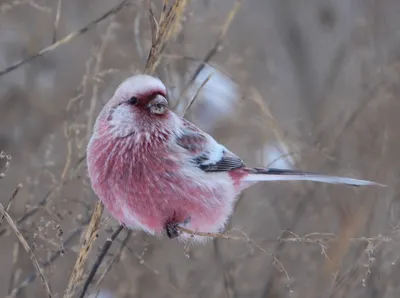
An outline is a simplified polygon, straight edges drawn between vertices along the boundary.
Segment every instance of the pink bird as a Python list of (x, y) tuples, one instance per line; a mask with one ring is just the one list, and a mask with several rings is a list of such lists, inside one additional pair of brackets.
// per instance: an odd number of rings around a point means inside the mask
[[(131, 229), (141, 229), (153, 235), (161, 235), (165, 230), (169, 238), (188, 239), (190, 235), (179, 232), (178, 225), (197, 232), (221, 232), (233, 210), (236, 198), (245, 189), (260, 181), (272, 181), (305, 180), (337, 184), (362, 185), (382, 185), (374, 182), (285, 169), (247, 167), (240, 158), (219, 143), (215, 139), (169, 109), (166, 86), (157, 78), (146, 75), (135, 75), (124, 81), (117, 89), (114, 95), (104, 107), (96, 120), (92, 136), (87, 148), (87, 160), (89, 176), (93, 190), (114, 218)], [(196, 236), (192, 239), (200, 241), (206, 238)]]

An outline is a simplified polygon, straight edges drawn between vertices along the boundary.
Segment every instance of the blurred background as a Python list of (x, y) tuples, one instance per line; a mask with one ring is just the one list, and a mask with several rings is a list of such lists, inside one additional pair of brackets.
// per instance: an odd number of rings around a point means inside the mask
[[(217, 38), (236, 4), (234, 0), (191, 0), (188, 4), (181, 20), (181, 29), (166, 47), (157, 73), (168, 86), (172, 103), (181, 114), (206, 79), (210, 78), (185, 116), (240, 156), (250, 165), (296, 168), (378, 181), (390, 185), (388, 189), (362, 188), (302, 182), (260, 183), (242, 194), (227, 228), (228, 233), (244, 240), (218, 239), (205, 245), (187, 246), (167, 238), (160, 239), (135, 231), (120, 249), (128, 234), (124, 230), (118, 237), (90, 289), (91, 297), (252, 297), (400, 297), (400, 199), (398, 191), (400, 142), (398, 138), (400, 125), (400, 2), (395, 0), (249, 0), (242, 3), (220, 43), (216, 45)], [(0, 77), (0, 150), (13, 157), (6, 171), (6, 155), (0, 161), (1, 172), (6, 172), (0, 182), (1, 202), (5, 207), (19, 182), (23, 185), (8, 211), (34, 252), (56, 297), (62, 297), (79, 250), (81, 237), (97, 199), (89, 185), (85, 162), (85, 149), (96, 116), (122, 80), (143, 70), (151, 42), (147, 1), (131, 0), (124, 8), (75, 39), (40, 57)], [(57, 1), (43, 0), (0, 0), (0, 70), (34, 54), (70, 33), (80, 29), (116, 5), (116, 0)], [(45, 292), (30, 259), (4, 221), (0, 227), (0, 297), (45, 297)], [(99, 237), (90, 255), (88, 272), (105, 240), (118, 224), (105, 212)], [(212, 57), (188, 88), (184, 88), (208, 53)], [(162, 0), (153, 0), (154, 13), (159, 16)], [(98, 278), (113, 259), (113, 266), (102, 279)]]

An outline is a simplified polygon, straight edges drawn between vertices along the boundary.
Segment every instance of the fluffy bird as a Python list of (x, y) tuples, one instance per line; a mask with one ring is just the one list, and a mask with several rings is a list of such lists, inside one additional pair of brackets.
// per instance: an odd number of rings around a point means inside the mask
[[(221, 232), (233, 210), (234, 203), (240, 192), (260, 181), (273, 181), (304, 180), (337, 184), (347, 184), (356, 186), (373, 185), (382, 185), (375, 182), (292, 170), (260, 167), (254, 168), (246, 166), (240, 158), (219, 143), (215, 139), (169, 109), (166, 87), (158, 78), (146, 75), (135, 75), (124, 81), (116, 90), (114, 95), (105, 105), (96, 120), (91, 138), (87, 148), (87, 161), (89, 177), (94, 191), (114, 218), (129, 228), (140, 229), (154, 235), (161, 235), (165, 231), (169, 238), (188, 239), (190, 235), (179, 232), (179, 226), (198, 232)], [(194, 236), (190, 238), (199, 241), (206, 238)]]

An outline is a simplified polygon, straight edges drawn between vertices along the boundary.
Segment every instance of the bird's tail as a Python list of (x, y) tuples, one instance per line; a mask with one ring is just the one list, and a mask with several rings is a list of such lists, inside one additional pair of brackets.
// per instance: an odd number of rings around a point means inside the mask
[(372, 185), (385, 187), (387, 186), (376, 182), (351, 178), (334, 176), (326, 175), (315, 173), (296, 170), (283, 169), (269, 168), (249, 168), (249, 174), (245, 177), (245, 181), (251, 182), (264, 181), (310, 181), (326, 183), (335, 184), (345, 184), (355, 186), (365, 186)]

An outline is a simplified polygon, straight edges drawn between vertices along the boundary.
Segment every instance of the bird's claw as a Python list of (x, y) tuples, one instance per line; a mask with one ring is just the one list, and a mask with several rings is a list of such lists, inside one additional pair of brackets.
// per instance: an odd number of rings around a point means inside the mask
[(179, 224), (177, 223), (167, 223), (165, 229), (166, 227), (166, 231), (168, 238), (172, 239), (178, 237), (179, 235), (179, 230), (177, 228)]
[(181, 224), (185, 225), (189, 223), (191, 219), (192, 218), (188, 217), (182, 222), (184, 223), (175, 222), (171, 222), (166, 224), (165, 228), (166, 230), (167, 236), (171, 239), (175, 238), (179, 236), (181, 232), (178, 228), (180, 224)]

